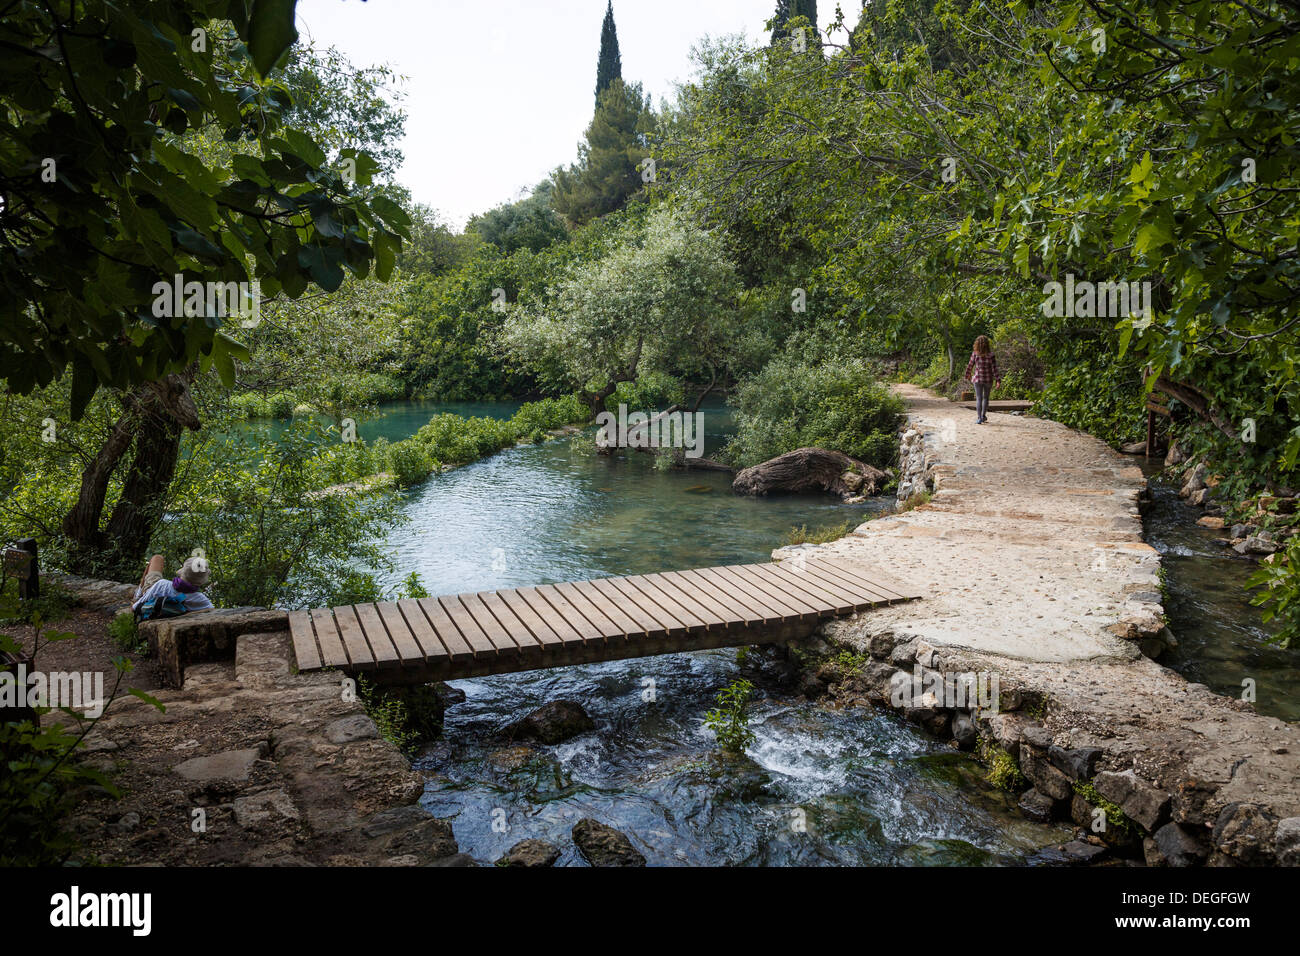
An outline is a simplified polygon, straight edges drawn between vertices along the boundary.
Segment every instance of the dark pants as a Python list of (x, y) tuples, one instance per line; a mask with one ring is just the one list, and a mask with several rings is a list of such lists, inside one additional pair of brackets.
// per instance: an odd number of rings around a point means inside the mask
[(974, 388), (976, 397), (977, 413), (977, 419), (980, 423), (986, 420), (988, 403), (991, 390), (991, 383), (974, 383)]

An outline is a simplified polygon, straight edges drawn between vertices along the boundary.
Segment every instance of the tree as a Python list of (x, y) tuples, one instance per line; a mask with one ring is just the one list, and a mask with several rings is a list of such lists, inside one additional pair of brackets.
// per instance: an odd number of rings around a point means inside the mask
[(499, 346), (510, 361), (542, 372), (557, 371), (566, 387), (577, 390), (595, 415), (622, 382), (632, 382), (646, 372), (705, 373), (710, 358), (726, 354), (725, 342), (737, 332), (735, 316), (738, 281), (719, 236), (700, 229), (665, 208), (650, 214), (641, 244), (633, 238), (603, 258), (580, 265), (560, 284), (552, 301), (544, 307), (518, 307), (507, 313)]
[(628, 85), (618, 78), (601, 94), (593, 119), (585, 134), (585, 142), (580, 146), (578, 164), (555, 171), (553, 200), (556, 210), (573, 222), (580, 224), (618, 209), (643, 186), (642, 162), (651, 154), (649, 139), (654, 127), (654, 117), (640, 84)]
[(602, 25), (600, 50), (598, 61), (597, 80), (595, 90), (595, 97), (598, 106), (602, 93), (616, 80), (622, 80), (621, 59), (611, 0), (609, 1)]
[(771, 43), (776, 44), (782, 39), (790, 36), (789, 22), (798, 17), (806, 18), (814, 36), (806, 38), (810, 47), (817, 43), (817, 7), (816, 0), (778, 0), (775, 12), (771, 21)]
[(467, 233), (475, 233), (485, 241), (495, 246), (507, 255), (524, 248), (537, 252), (556, 242), (567, 239), (567, 230), (552, 205), (553, 183), (548, 179), (538, 184), (528, 196), (515, 202), (504, 204), (470, 219), (466, 227)]
[[(344, 273), (389, 275), (407, 217), (392, 200), (364, 192), (377, 163), (354, 149), (342, 148), (339, 158), (356, 160), (355, 177), (331, 167), (313, 138), (283, 123), (294, 104), (285, 83), (268, 75), (294, 39), (294, 3), (281, 0), (184, 0), (134, 9), (100, 0), (73, 4), (75, 21), (47, 2), (16, 0), (6, 6), (0, 36), (5, 53), (0, 73), (0, 193), (4, 194), (0, 220), (0, 378), (21, 394), (72, 371), (72, 414), (79, 417), (101, 384), (127, 390), (181, 373), (197, 361), (233, 379), (233, 360), (244, 353), (210, 309), (155, 315), (155, 284), (177, 276), (226, 283), (260, 281), (262, 294), (298, 296), (311, 284), (337, 289)], [(228, 167), (186, 149), (186, 136), (204, 129), (243, 149)]]

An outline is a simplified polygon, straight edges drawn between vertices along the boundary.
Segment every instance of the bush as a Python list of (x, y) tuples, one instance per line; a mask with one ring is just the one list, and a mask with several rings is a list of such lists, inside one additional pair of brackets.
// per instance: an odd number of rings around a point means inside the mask
[(294, 416), (296, 401), (291, 392), (279, 392), (270, 396), (267, 400), (267, 407), (270, 417), (282, 420), (288, 420)]
[(883, 469), (895, 463), (897, 452), (897, 430), (902, 418), (903, 402), (877, 381), (871, 369), (863, 360), (829, 357), (819, 361), (793, 348), (779, 356), (736, 389), (737, 431), (722, 454), (735, 467), (748, 467), (801, 447), (814, 446), (835, 450)]
[(391, 444), (387, 450), (387, 470), (393, 475), (398, 488), (404, 488), (417, 484), (428, 478), (435, 470), (433, 461), (429, 455), (426, 446), (413, 439), (408, 439)]
[(588, 421), (590, 415), (589, 408), (575, 395), (569, 395), (559, 398), (548, 398), (525, 404), (516, 412), (511, 421), (522, 436), (536, 431), (547, 431), (571, 424)]
[(719, 707), (706, 713), (705, 726), (713, 731), (720, 746), (728, 753), (741, 754), (754, 741), (755, 736), (749, 728), (748, 708), (754, 696), (754, 687), (749, 680), (738, 679), (718, 693), (716, 700)]
[(1251, 600), (1252, 604), (1265, 607), (1262, 616), (1265, 623), (1276, 618), (1281, 626), (1279, 632), (1269, 640), (1278, 643), (1284, 648), (1289, 648), (1300, 635), (1300, 536), (1292, 536), (1285, 550), (1270, 557), (1248, 581), (1248, 587), (1259, 590)]

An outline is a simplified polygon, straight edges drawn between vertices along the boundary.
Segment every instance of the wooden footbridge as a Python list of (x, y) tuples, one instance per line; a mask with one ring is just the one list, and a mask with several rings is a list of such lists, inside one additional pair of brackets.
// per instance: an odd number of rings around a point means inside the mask
[(836, 556), (650, 574), (293, 612), (290, 616), (291, 634), (300, 672), (332, 667), (385, 684), (412, 684), (710, 648), (781, 642), (810, 635), (824, 619), (919, 598), (917, 591), (859, 562)]

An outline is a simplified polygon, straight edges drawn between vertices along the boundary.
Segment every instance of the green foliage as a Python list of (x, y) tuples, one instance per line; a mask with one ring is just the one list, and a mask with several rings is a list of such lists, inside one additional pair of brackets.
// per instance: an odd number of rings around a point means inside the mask
[(419, 739), (419, 734), (412, 726), (412, 718), (402, 697), (389, 693), (386, 689), (372, 684), (362, 675), (357, 680), (358, 695), (367, 713), (374, 721), (381, 737), (404, 753), (412, 753)]
[(650, 154), (648, 142), (654, 130), (655, 120), (650, 101), (640, 84), (626, 84), (622, 79), (615, 79), (598, 95), (596, 110), (580, 147), (578, 164), (554, 171), (554, 207), (570, 221), (581, 224), (621, 208), (643, 185), (641, 164)]
[(878, 382), (872, 369), (865, 361), (832, 355), (815, 356), (797, 342), (738, 387), (732, 399), (737, 409), (737, 432), (724, 450), (724, 457), (736, 467), (747, 467), (801, 447), (814, 446), (835, 450), (881, 468), (893, 465), (897, 456), (897, 431), (902, 415), (902, 401)]
[(682, 216), (662, 207), (650, 213), (643, 230), (634, 219), (622, 230), (623, 243), (605, 255), (574, 266), (547, 302), (508, 311), (502, 330), (499, 347), (516, 364), (531, 371), (555, 390), (580, 390), (593, 414), (601, 410), (620, 382), (631, 382), (652, 371), (680, 377), (702, 376), (726, 368), (729, 347), (741, 330), (733, 312), (736, 306), (737, 276), (720, 237), (701, 229)]
[(1136, 824), (1127, 817), (1119, 806), (1103, 797), (1089, 781), (1074, 781), (1071, 785), (1074, 791), (1095, 807), (1102, 809), (1105, 815), (1108, 829), (1114, 831), (1116, 835), (1122, 838), (1131, 834)]
[(398, 488), (405, 488), (422, 482), (437, 470), (437, 466), (426, 445), (415, 439), (408, 439), (393, 443), (387, 448), (386, 468), (393, 475)]
[(1265, 622), (1277, 619), (1281, 628), (1269, 639), (1288, 649), (1300, 636), (1300, 571), (1300, 536), (1291, 536), (1285, 549), (1266, 559), (1248, 581), (1248, 586), (1257, 592), (1251, 599), (1251, 604), (1264, 607), (1262, 617)]
[[(289, 86), (268, 74), (294, 38), (294, 3), (183, 0), (136, 9), (97, 1), (78, 4), (71, 21), (49, 4), (20, 0), (7, 6), (0, 30), (7, 68), (1, 99), (6, 145), (0, 156), (6, 198), (0, 312), (8, 336), (0, 349), (0, 374), (13, 392), (27, 393), (71, 371), (71, 415), (78, 420), (99, 385), (127, 388), (182, 369), (196, 360), (234, 382), (234, 360), (246, 353), (215, 314), (156, 316), (154, 285), (180, 275), (188, 281), (260, 282), (262, 295), (300, 297), (312, 284), (333, 291), (348, 273), (387, 277), (409, 220), (399, 206), (370, 187), (375, 164), (365, 153), (343, 148), (340, 155), (357, 160), (357, 175), (351, 181), (335, 168), (310, 134), (286, 123), (294, 106)], [(202, 50), (190, 39), (196, 23), (208, 27)]]
[(806, 526), (799, 526), (791, 529), (787, 534), (784, 540), (785, 546), (790, 546), (808, 543), (813, 544), (822, 544), (837, 540), (850, 533), (856, 526), (854, 522), (847, 520), (839, 524), (819, 526), (810, 532)]
[(185, 463), (171, 489), (173, 517), (159, 526), (151, 547), (175, 563), (202, 547), (214, 571), (208, 594), (216, 603), (234, 606), (332, 606), (356, 602), (347, 598), (378, 593), (373, 576), (356, 568), (390, 569), (391, 557), (381, 545), (382, 536), (402, 518), (392, 497), (369, 487), (350, 489), (331, 486), (369, 472), (376, 467), (367, 448), (340, 443), (334, 430), (323, 431), (310, 421), (296, 420), (274, 438), (266, 431), (229, 433), (203, 432), (188, 445)]
[(704, 723), (706, 727), (714, 733), (720, 747), (728, 753), (742, 754), (756, 738), (750, 729), (748, 708), (754, 697), (754, 687), (750, 681), (738, 678), (717, 694), (716, 701), (719, 706), (706, 714)]
[(134, 614), (129, 611), (118, 612), (110, 622), (108, 628), (109, 634), (121, 650), (129, 652), (141, 650), (145, 645), (138, 631)]
[(467, 233), (473, 233), (508, 256), (522, 249), (537, 253), (556, 243), (568, 240), (568, 231), (552, 206), (552, 183), (547, 179), (536, 186), (528, 196), (515, 202), (504, 204), (470, 219), (466, 227)]
[(1071, 363), (1062, 358), (1047, 374), (1044, 389), (1034, 410), (1036, 414), (1057, 420), (1070, 427), (1089, 432), (1116, 444), (1134, 439), (1145, 432), (1145, 403), (1139, 371), (1130, 364), (1117, 361), (1115, 354), (1084, 341), (1061, 351), (1074, 357)]
[(599, 105), (601, 95), (615, 80), (622, 80), (621, 57), (612, 7), (612, 0), (609, 1), (602, 25), (595, 94), (597, 104)]
[(1015, 793), (1022, 791), (1028, 782), (1021, 772), (1015, 758), (995, 743), (981, 736), (976, 742), (975, 755), (986, 766), (986, 778), (994, 787)]

